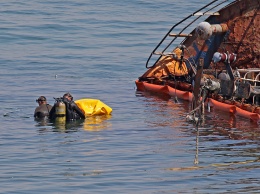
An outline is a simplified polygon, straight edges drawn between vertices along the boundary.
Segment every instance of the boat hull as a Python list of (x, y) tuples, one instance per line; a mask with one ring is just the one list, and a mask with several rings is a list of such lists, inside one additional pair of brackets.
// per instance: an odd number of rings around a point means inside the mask
[[(156, 93), (154, 94), (163, 95), (167, 95), (171, 97), (175, 97), (188, 101), (192, 102), (193, 98), (193, 94), (191, 92), (187, 91), (183, 91), (170, 87), (172, 86), (164, 85), (158, 85), (145, 82), (141, 82), (137, 80), (135, 82), (138, 91)], [(212, 98), (209, 98), (206, 100), (206, 104), (219, 110), (231, 113), (231, 114), (247, 118), (253, 121), (259, 121), (260, 119), (260, 114), (257, 112), (250, 112), (239, 107), (233, 104), (229, 104), (222, 101), (222, 102)]]

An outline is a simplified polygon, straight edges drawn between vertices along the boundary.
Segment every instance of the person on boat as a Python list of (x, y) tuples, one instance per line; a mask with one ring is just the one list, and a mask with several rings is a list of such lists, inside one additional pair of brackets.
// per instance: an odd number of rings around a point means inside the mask
[(52, 109), (52, 106), (47, 103), (47, 100), (45, 96), (40, 96), (37, 100), (36, 98), (36, 102), (37, 102), (39, 106), (37, 107), (36, 108), (34, 112), (34, 117), (37, 118), (41, 118), (48, 117), (51, 109)]
[[(71, 121), (81, 119), (85, 119), (85, 115), (84, 113), (77, 105), (73, 100), (73, 96), (69, 93), (65, 93), (62, 98), (62, 102), (65, 104), (66, 108), (66, 121)], [(54, 107), (51, 109), (49, 118), (51, 119), (55, 119), (56, 117), (56, 106), (52, 106)]]

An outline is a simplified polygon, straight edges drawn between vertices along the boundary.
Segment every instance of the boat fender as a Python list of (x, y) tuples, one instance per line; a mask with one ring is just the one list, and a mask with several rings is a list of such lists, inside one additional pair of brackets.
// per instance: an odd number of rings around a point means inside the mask
[(206, 40), (210, 38), (212, 34), (212, 32), (211, 25), (207, 22), (202, 22), (197, 26), (196, 31), (196, 33), (199, 38), (203, 40)]
[(207, 22), (201, 22), (197, 27), (196, 29), (196, 33), (199, 39), (200, 38), (202, 40), (206, 40), (210, 38), (213, 34), (217, 34), (226, 32), (228, 31), (228, 27), (227, 24), (216, 24), (212, 25)]

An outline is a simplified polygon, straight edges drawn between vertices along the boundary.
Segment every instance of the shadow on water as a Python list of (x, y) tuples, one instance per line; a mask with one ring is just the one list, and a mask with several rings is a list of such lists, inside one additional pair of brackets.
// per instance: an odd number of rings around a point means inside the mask
[(84, 120), (82, 119), (74, 121), (56, 120), (53, 122), (46, 118), (39, 119), (35, 119), (36, 124), (36, 128), (37, 127), (41, 128), (38, 130), (41, 132), (50, 131), (50, 127), (52, 132), (61, 132), (66, 133), (75, 132), (81, 129), (85, 130), (86, 131), (99, 131), (103, 130), (108, 129), (112, 126), (110, 122), (107, 121), (111, 118), (111, 115), (99, 115), (97, 116), (92, 116), (88, 117)]

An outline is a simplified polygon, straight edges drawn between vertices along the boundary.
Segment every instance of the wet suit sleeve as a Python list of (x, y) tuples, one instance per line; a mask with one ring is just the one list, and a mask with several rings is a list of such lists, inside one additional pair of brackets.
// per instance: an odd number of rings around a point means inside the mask
[(85, 115), (82, 111), (76, 104), (75, 102), (72, 102), (71, 105), (73, 109), (80, 117), (81, 118), (85, 119)]

